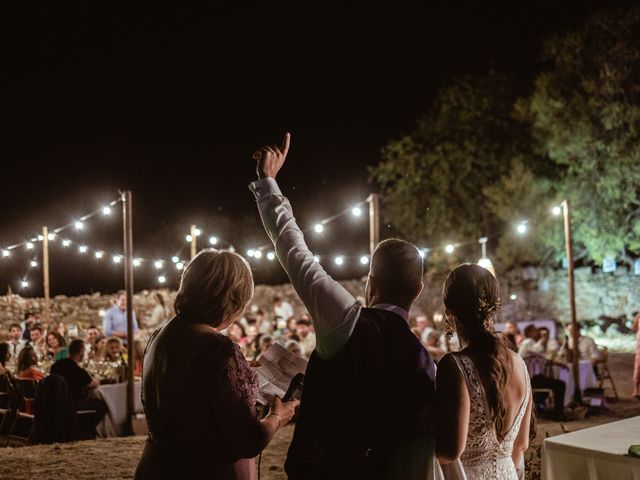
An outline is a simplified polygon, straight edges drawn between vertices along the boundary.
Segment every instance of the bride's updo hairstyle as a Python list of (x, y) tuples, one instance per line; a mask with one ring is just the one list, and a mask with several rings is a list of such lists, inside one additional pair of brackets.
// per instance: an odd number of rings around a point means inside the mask
[(253, 296), (253, 278), (249, 265), (245, 259), (236, 253), (227, 250), (205, 249), (198, 253), (187, 266), (182, 275), (180, 286), (175, 302), (175, 310), (177, 315), (196, 323), (202, 323), (217, 327), (232, 315), (238, 315), (242, 313)]
[(504, 425), (506, 409), (506, 399), (503, 392), (511, 374), (511, 363), (509, 349), (502, 339), (493, 332), (493, 324), (495, 316), (500, 306), (500, 296), (499, 285), (495, 277), (486, 269), (477, 265), (467, 263), (459, 266), (450, 273), (445, 282), (443, 292), (444, 305), (455, 317), (459, 336), (467, 342), (469, 351), (476, 361), (475, 365), (483, 376), (489, 380), (486, 386), (486, 393), (498, 440), (502, 441), (508, 427)]

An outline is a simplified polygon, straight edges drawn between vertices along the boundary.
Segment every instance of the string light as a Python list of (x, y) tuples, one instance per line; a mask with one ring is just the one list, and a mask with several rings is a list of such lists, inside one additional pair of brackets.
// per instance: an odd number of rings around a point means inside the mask
[(339, 266), (343, 265), (344, 261), (344, 257), (339, 255), (334, 258), (334, 263)]
[(209, 243), (212, 245), (216, 245), (218, 242), (218, 241), (217, 237), (213, 236), (212, 235), (209, 239)]
[(192, 235), (188, 234), (185, 238), (187, 242), (192, 242), (193, 239)]
[(81, 245), (79, 248), (79, 252), (82, 254), (86, 253), (88, 249), (88, 247), (84, 245)]
[(44, 240), (44, 236), (40, 234), (37, 236), (37, 240), (39, 241), (43, 241)]
[(55, 239), (55, 233), (48, 233), (48, 240), (50, 241), (54, 241)]
[(22, 280), (21, 283), (21, 287), (24, 288), (28, 288), (29, 284), (29, 282), (25, 280)]
[(140, 258), (137, 258), (133, 259), (133, 265), (134, 267), (138, 267), (142, 264), (142, 260)]
[(516, 228), (517, 233), (521, 235), (525, 234), (527, 231), (527, 227), (526, 222), (522, 222), (518, 224)]
[(314, 226), (315, 233), (322, 233), (324, 230), (324, 226), (320, 223), (319, 223)]
[(104, 215), (110, 215), (111, 213), (111, 208), (108, 206), (104, 206), (102, 209), (103, 216)]
[(254, 257), (256, 251), (254, 249), (250, 249), (248, 250), (247, 251), (247, 256), (250, 257)]
[(81, 221), (76, 221), (74, 225), (75, 225), (76, 230), (83, 230), (84, 226), (83, 222)]
[(351, 211), (352, 215), (356, 216), (357, 217), (361, 216), (362, 212), (361, 208), (356, 206), (357, 207), (353, 207)]
[(64, 239), (62, 243), (63, 247), (69, 247), (71, 243), (71, 241), (67, 239)]
[(455, 248), (456, 247), (452, 244), (447, 244), (445, 248), (446, 253), (450, 254), (454, 252)]
[(163, 265), (163, 262), (161, 260), (158, 260), (154, 261), (154, 267), (157, 269), (161, 269)]
[(39, 266), (38, 265), (37, 261), (33, 260), (30, 262), (30, 266), (35, 268), (35, 267)]
[(199, 228), (194, 228), (193, 233), (194, 233), (196, 237), (201, 235), (202, 232), (201, 231)]
[(368, 256), (364, 255), (360, 257), (360, 263), (364, 265), (365, 265), (369, 263), (369, 259)]
[(179, 262), (179, 257), (178, 257), (174, 255), (171, 259), (174, 264), (175, 264)]
[(96, 251), (95, 254), (96, 259), (102, 259), (102, 258), (104, 254), (102, 251)]
[(554, 206), (552, 210), (552, 214), (556, 216), (560, 215), (562, 212), (562, 207), (560, 206)]
[(34, 248), (34, 244), (32, 242), (28, 242), (26, 243), (26, 247), (28, 250), (32, 250)]
[(259, 250), (255, 250), (254, 254), (254, 258), (259, 259), (262, 257), (262, 252)]
[(118, 264), (121, 263), (122, 259), (123, 258), (119, 255), (114, 255), (112, 259), (114, 263)]
[(158, 282), (162, 284), (164, 284), (166, 281), (166, 277), (164, 275), (160, 275), (158, 278)]
[(514, 293), (515, 294), (511, 294), (510, 297), (511, 300), (514, 301), (517, 299), (517, 295)]
[(275, 253), (273, 252), (268, 252), (266, 256), (269, 261), (273, 261), (275, 258)]
[(5, 248), (2, 252), (2, 256), (5, 257), (9, 257), (10, 255), (10, 251), (6, 249)]
[(178, 270), (182, 270), (184, 268), (184, 264), (182, 262), (178, 262), (177, 264), (176, 262), (176, 267)]

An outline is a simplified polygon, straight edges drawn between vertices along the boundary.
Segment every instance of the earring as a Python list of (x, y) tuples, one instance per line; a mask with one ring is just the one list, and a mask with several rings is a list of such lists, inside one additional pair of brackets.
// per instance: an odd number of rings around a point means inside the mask
[(445, 336), (447, 340), (451, 340), (452, 337), (454, 332), (453, 331), (453, 326), (450, 320), (448, 314), (445, 318)]

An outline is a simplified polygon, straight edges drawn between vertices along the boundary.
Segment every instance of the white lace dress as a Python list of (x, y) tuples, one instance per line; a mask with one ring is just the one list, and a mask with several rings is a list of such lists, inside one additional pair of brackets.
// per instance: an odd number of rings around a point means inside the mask
[(524, 400), (509, 431), (502, 441), (498, 441), (484, 389), (477, 370), (472, 360), (465, 354), (459, 352), (452, 354), (465, 379), (470, 398), (470, 418), (466, 446), (460, 458), (467, 480), (518, 480), (518, 475), (511, 456), (514, 442), (518, 434), (522, 420), (526, 411), (530, 393), (530, 383), (526, 367), (523, 361), (518, 357), (524, 373), (527, 387)]

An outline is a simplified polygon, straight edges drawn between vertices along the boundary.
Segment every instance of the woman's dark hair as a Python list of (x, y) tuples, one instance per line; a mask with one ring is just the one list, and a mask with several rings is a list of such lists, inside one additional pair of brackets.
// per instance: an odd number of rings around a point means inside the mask
[(1, 342), (0, 345), (0, 363), (4, 368), (6, 360), (9, 352), (9, 344), (6, 342)]
[(61, 334), (54, 330), (53, 330), (49, 332), (48, 331), (46, 338), (46, 342), (47, 346), (49, 346), (49, 342), (48, 340), (50, 335), (52, 335), (58, 340), (59, 346), (60, 347), (64, 347), (66, 346), (66, 342), (64, 338)]
[(183, 273), (179, 290), (175, 302), (175, 309), (177, 316), (186, 318), (197, 323), (204, 323), (217, 327), (232, 315), (242, 312), (246, 307), (253, 295), (253, 279), (249, 265), (245, 259), (236, 253), (227, 250), (205, 249), (198, 253), (187, 266)]
[(18, 374), (31, 368), (32, 366), (37, 365), (37, 358), (35, 354), (35, 350), (30, 346), (25, 346), (21, 351), (18, 356), (17, 363), (17, 370)]
[(451, 272), (445, 282), (443, 292), (444, 305), (456, 316), (458, 326), (462, 329), (461, 336), (468, 342), (469, 348), (477, 359), (475, 366), (489, 381), (486, 386), (487, 399), (498, 439), (502, 442), (508, 426), (504, 424), (507, 402), (503, 392), (511, 374), (511, 362), (509, 349), (501, 338), (493, 332), (492, 324), (500, 305), (500, 292), (497, 280), (487, 269), (474, 264), (462, 264)]
[(163, 308), (165, 307), (165, 303), (164, 298), (162, 294), (158, 292), (156, 292), (155, 295), (155, 297), (158, 302)]

